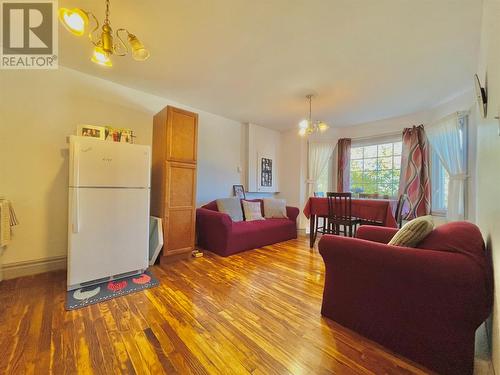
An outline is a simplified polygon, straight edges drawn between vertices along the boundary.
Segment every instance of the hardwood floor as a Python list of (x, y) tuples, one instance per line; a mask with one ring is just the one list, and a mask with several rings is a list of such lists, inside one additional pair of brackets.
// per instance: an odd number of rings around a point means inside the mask
[(382, 348), (320, 315), (324, 266), (317, 249), (309, 252), (307, 238), (302, 238), (224, 258), (206, 252), (204, 257), (152, 268), (161, 283), (158, 287), (69, 312), (64, 311), (65, 272), (61, 271), (0, 282), (0, 374), (74, 374), (78, 373), (113, 374), (207, 374), (373, 374), (420, 374), (425, 372), (410, 363), (387, 352)]

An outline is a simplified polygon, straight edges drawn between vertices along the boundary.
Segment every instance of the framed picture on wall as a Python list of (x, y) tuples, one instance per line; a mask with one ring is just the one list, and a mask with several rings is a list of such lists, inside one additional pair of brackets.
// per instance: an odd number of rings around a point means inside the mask
[(246, 198), (245, 191), (243, 185), (233, 185), (233, 188), (234, 194), (237, 198), (244, 199)]
[(88, 125), (78, 125), (77, 130), (77, 135), (79, 136), (83, 136), (95, 138), (103, 140), (105, 139), (105, 127), (100, 126)]
[(259, 154), (257, 162), (257, 190), (260, 192), (273, 192), (276, 190), (275, 171), (275, 165), (273, 157), (267, 155)]
[(261, 186), (264, 187), (272, 187), (273, 183), (273, 169), (272, 171), (273, 164), (273, 160), (269, 158), (261, 158)]

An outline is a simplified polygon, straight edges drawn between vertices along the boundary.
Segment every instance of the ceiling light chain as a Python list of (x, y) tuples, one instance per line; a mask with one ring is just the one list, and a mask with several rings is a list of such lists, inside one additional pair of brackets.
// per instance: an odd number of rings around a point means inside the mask
[(105, 19), (104, 24), (108, 24), (109, 26), (109, 22), (110, 6), (110, 1), (108, 0), (106, 0), (106, 6), (105, 15)]
[(91, 16), (96, 25), (88, 35), (90, 40), (94, 46), (94, 49), (91, 61), (103, 66), (113, 66), (110, 58), (112, 55), (121, 56), (126, 56), (129, 52), (129, 48), (122, 38), (120, 34), (126, 31), (133, 58), (138, 61), (143, 61), (150, 57), (149, 52), (135, 35), (130, 33), (126, 28), (118, 28), (115, 34), (118, 42), (114, 44), (113, 32), (110, 19), (110, 0), (105, 0), (105, 16), (104, 20), (99, 38), (95, 38), (100, 26), (97, 18), (93, 13), (79, 8), (71, 9), (59, 8), (59, 18), (61, 22), (69, 31), (75, 35), (80, 36), (84, 34), (89, 22), (89, 16)]
[(309, 94), (305, 96), (309, 103), (309, 118), (302, 120), (299, 124), (299, 135), (304, 136), (309, 135), (315, 132), (322, 132), (326, 131), (329, 127), (325, 122), (321, 121), (317, 121), (313, 122), (312, 119), (312, 99), (315, 95)]
[(309, 103), (309, 121), (312, 122), (312, 99), (313, 95), (311, 94), (310, 94), (305, 97), (308, 99)]

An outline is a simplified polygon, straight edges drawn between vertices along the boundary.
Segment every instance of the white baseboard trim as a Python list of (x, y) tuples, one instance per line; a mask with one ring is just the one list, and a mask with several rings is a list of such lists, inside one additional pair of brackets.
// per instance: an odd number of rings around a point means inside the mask
[(58, 256), (38, 260), (18, 262), (6, 264), (2, 266), (3, 279), (11, 279), (19, 277), (37, 274), (47, 272), (63, 269), (66, 269), (67, 265), (67, 256)]

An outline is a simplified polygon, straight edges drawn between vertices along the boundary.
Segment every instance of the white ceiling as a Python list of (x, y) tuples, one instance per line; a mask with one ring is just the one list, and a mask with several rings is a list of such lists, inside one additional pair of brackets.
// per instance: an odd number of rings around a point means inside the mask
[[(151, 58), (145, 62), (136, 62), (130, 57), (115, 57), (113, 68), (102, 68), (88, 61), (91, 48), (87, 38), (76, 38), (60, 27), (60, 53), (62, 65), (233, 119), (283, 130), (297, 126), (297, 122), (306, 115), (307, 106), (304, 96), (311, 91), (319, 95), (313, 102), (313, 118), (325, 120), (334, 126), (344, 126), (412, 113), (425, 109), (470, 88), (477, 61), (481, 15), (481, 1), (474, 0), (162, 0), (114, 0), (111, 4), (111, 20), (113, 28), (126, 27), (142, 39), (151, 51)], [(60, 0), (58, 5), (66, 7), (78, 6), (95, 12), (101, 20), (104, 12), (104, 0), (75, 1)]]

